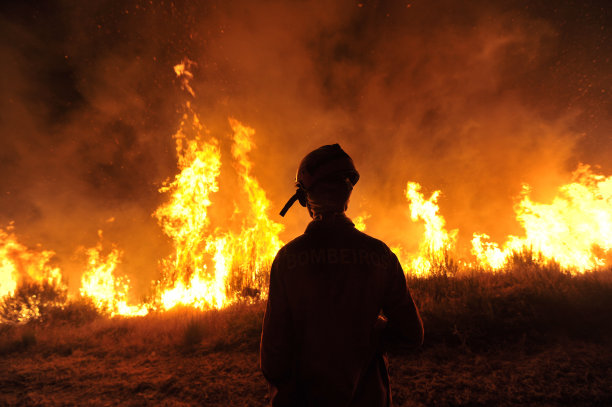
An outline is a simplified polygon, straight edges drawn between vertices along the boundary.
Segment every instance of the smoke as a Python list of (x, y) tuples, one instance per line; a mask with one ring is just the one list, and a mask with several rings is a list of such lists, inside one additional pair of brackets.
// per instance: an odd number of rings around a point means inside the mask
[[(211, 133), (220, 139), (223, 156), (229, 157), (230, 116), (256, 129), (253, 171), (278, 211), (293, 192), (292, 182), (298, 162), (309, 150), (338, 141), (354, 160), (362, 176), (350, 202), (349, 214), (371, 213), (366, 231), (391, 243), (418, 244), (418, 228), (409, 221), (404, 191), (407, 181), (418, 181), (426, 191), (443, 190), (440, 206), (450, 228), (459, 228), (461, 239), (482, 231), (499, 240), (508, 233), (520, 233), (511, 209), (524, 181), (532, 186), (536, 198), (548, 199), (580, 161), (612, 170), (606, 158), (611, 151), (610, 76), (609, 6), (584, 1), (580, 6), (542, 2), (459, 2), (439, 0), (425, 2), (189, 1), (162, 2), (124, 1), (21, 3), (2, 6), (0, 55), (3, 59), (0, 151), (1, 225), (13, 221), (22, 241), (54, 250), (69, 269), (71, 281), (79, 281), (75, 249), (95, 245), (98, 229), (103, 229), (105, 241), (117, 243), (125, 252), (123, 267), (141, 293), (156, 276), (158, 260), (170, 249), (151, 214), (164, 198), (156, 190), (177, 171), (173, 139), (185, 100), (189, 100)], [(194, 61), (193, 98), (182, 89), (171, 68), (186, 57)], [(285, 242), (300, 232), (309, 218), (305, 210), (294, 206), (285, 219)]]

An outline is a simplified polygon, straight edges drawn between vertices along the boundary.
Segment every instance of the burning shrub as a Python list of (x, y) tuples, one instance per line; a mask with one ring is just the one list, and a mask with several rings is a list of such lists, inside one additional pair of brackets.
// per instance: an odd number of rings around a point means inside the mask
[(82, 297), (76, 299), (71, 299), (61, 307), (51, 308), (45, 318), (45, 322), (54, 323), (69, 323), (77, 326), (88, 323), (104, 315), (96, 306), (90, 298)]
[(8, 324), (22, 324), (30, 322), (49, 323), (67, 322), (71, 324), (78, 325), (89, 322), (102, 316), (101, 312), (89, 298), (83, 297), (76, 299), (68, 299), (66, 286), (58, 282), (48, 281), (41, 282), (30, 282), (20, 285), (12, 295), (4, 297), (0, 302), (0, 322)]
[(41, 282), (25, 282), (18, 286), (14, 293), (3, 298), (0, 303), (0, 321), (7, 323), (24, 323), (30, 321), (46, 321), (55, 310), (63, 308), (67, 300), (67, 288), (59, 282), (52, 280), (45, 280)]

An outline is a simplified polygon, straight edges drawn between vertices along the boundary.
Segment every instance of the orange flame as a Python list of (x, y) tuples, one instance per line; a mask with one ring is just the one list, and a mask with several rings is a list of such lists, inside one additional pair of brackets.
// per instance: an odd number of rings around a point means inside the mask
[[(154, 287), (153, 302), (145, 305), (128, 305), (129, 280), (116, 274), (123, 252), (115, 246), (104, 256), (101, 240), (95, 247), (86, 250), (87, 265), (81, 280), (80, 295), (92, 299), (97, 308), (113, 315), (144, 315), (150, 309), (167, 310), (179, 304), (189, 305), (199, 309), (224, 307), (240, 299), (267, 295), (268, 266), (283, 244), (279, 236), (284, 227), (269, 218), (268, 212), (271, 205), (264, 190), (253, 174), (253, 165), (248, 156), (254, 147), (255, 130), (229, 117), (231, 131), (231, 161), (243, 195), (230, 219), (217, 219), (213, 223), (209, 216), (215, 194), (222, 194), (219, 182), (222, 164), (220, 141), (210, 134), (188, 101), (175, 139), (179, 173), (158, 190), (169, 198), (153, 214), (164, 233), (171, 239), (174, 251), (160, 262), (161, 277)], [(581, 165), (573, 174), (572, 182), (559, 188), (558, 196), (549, 204), (534, 202), (529, 195), (529, 188), (525, 185), (520, 202), (515, 206), (516, 218), (525, 231), (525, 237), (508, 236), (503, 246), (489, 240), (489, 236), (483, 233), (473, 235), (471, 251), (477, 262), (457, 262), (461, 264), (495, 270), (503, 269), (514, 253), (527, 249), (540, 254), (538, 261), (554, 260), (564, 268), (579, 272), (612, 264), (612, 177), (594, 174), (588, 165)], [(406, 272), (418, 276), (430, 275), (448, 267), (457, 243), (458, 230), (446, 230), (446, 223), (438, 206), (439, 190), (426, 199), (418, 183), (408, 181), (405, 192), (412, 221), (423, 221), (424, 231), (417, 253), (409, 253), (400, 244), (392, 247)], [(21, 283), (28, 281), (61, 283), (61, 270), (50, 263), (54, 255), (52, 251), (30, 249), (19, 243), (10, 226), (4, 230), (0, 229), (0, 298), (12, 295)], [(195, 93), (190, 84), (192, 61), (185, 60), (174, 68), (183, 89), (195, 98)], [(356, 229), (364, 231), (370, 214), (365, 212), (354, 219)]]
[(561, 267), (572, 270), (583, 271), (607, 265), (606, 257), (612, 247), (612, 178), (593, 173), (588, 165), (580, 165), (573, 175), (573, 182), (560, 187), (558, 194), (550, 204), (533, 202), (529, 196), (529, 188), (525, 185), (522, 199), (515, 209), (517, 219), (525, 231), (525, 238), (510, 236), (501, 250), (496, 243), (481, 242), (486, 235), (474, 235), (472, 251), (483, 264), (493, 269), (498, 269), (504, 266), (512, 252), (526, 247), (542, 255), (545, 259), (557, 261)]
[(438, 213), (439, 209), (437, 200), (441, 191), (436, 191), (426, 200), (423, 194), (419, 192), (421, 187), (418, 183), (412, 182), (408, 182), (406, 190), (406, 196), (410, 203), (410, 210), (411, 218), (414, 222), (420, 219), (424, 221), (425, 230), (423, 238), (419, 246), (419, 253), (410, 260), (410, 264), (406, 268), (411, 270), (415, 275), (420, 276), (430, 274), (437, 267), (446, 263), (449, 253), (454, 249), (458, 232), (456, 229), (449, 232), (445, 230), (445, 219)]
[[(96, 247), (85, 250), (88, 259), (87, 264), (87, 268), (81, 279), (81, 283), (80, 294), (84, 297), (90, 298), (97, 309), (109, 314), (110, 316), (121, 315), (134, 316), (147, 314), (147, 309), (143, 306), (129, 306), (127, 302), (130, 280), (126, 277), (122, 277), (116, 276), (116, 269), (119, 264), (123, 253), (114, 246), (106, 256), (102, 255), (103, 248), (100, 240)], [(100, 239), (102, 238), (102, 230), (98, 231)]]
[(372, 216), (368, 213), (364, 213), (361, 215), (359, 215), (352, 219), (356, 229), (362, 232), (366, 231), (366, 221)]
[[(248, 207), (239, 211), (243, 216), (240, 232), (209, 230), (208, 208), (212, 205), (211, 195), (219, 191), (218, 180), (221, 167), (221, 154), (218, 140), (212, 137), (204, 141), (206, 131), (197, 114), (187, 102), (187, 111), (175, 136), (180, 172), (172, 182), (161, 188), (159, 192), (171, 194), (169, 201), (158, 208), (154, 214), (164, 231), (174, 242), (175, 251), (169, 258), (162, 260), (162, 279), (158, 284), (156, 296), (161, 309), (169, 309), (178, 304), (190, 305), (198, 308), (223, 307), (236, 300), (238, 294), (257, 295), (265, 292), (267, 279), (265, 267), (272, 259), (282, 244), (278, 236), (283, 226), (268, 219), (267, 213), (270, 203), (258, 182), (251, 174), (252, 164), (248, 158), (248, 153), (254, 146), (252, 139), (255, 131), (230, 117), (229, 122), (233, 132), (232, 156), (235, 161), (235, 167), (248, 201)], [(184, 64), (175, 67), (176, 74), (190, 80), (191, 75)]]
[[(198, 116), (187, 103), (188, 112), (184, 115), (179, 131), (174, 135), (178, 159), (178, 166), (181, 171), (172, 182), (160, 188), (160, 192), (170, 194), (170, 200), (158, 208), (154, 214), (165, 234), (171, 238), (176, 251), (168, 258), (162, 261), (162, 276), (160, 297), (162, 309), (168, 309), (179, 303), (190, 304), (200, 308), (207, 306), (221, 306), (226, 302), (226, 298), (222, 275), (209, 275), (206, 255), (207, 246), (208, 207), (212, 204), (210, 195), (218, 190), (217, 179), (220, 173), (221, 157), (217, 139), (211, 138), (207, 143), (202, 140), (203, 127)], [(190, 138), (186, 137), (189, 131), (194, 135)]]
[(31, 281), (40, 283), (46, 281), (53, 285), (57, 285), (61, 284), (61, 272), (59, 268), (51, 265), (51, 260), (55, 254), (53, 251), (45, 250), (36, 250), (30, 249), (18, 242), (17, 238), (13, 232), (13, 226), (11, 225), (4, 230), (0, 229), (0, 297), (13, 295), (19, 284)]
[[(172, 183), (159, 191), (171, 193), (171, 200), (159, 208), (155, 213), (166, 234), (173, 239), (176, 250), (172, 257), (163, 262), (165, 280), (159, 293), (161, 308), (168, 309), (178, 304), (192, 305), (197, 308), (222, 307), (236, 300), (236, 294), (265, 294), (267, 280), (265, 265), (269, 264), (282, 244), (278, 236), (283, 226), (270, 220), (267, 214), (270, 203), (258, 182), (251, 174), (252, 165), (246, 154), (253, 148), (252, 137), (255, 131), (232, 118), (228, 119), (233, 132), (232, 155), (236, 162), (235, 166), (248, 200), (248, 208), (239, 212), (245, 216), (241, 223), (241, 230), (237, 233), (230, 231), (224, 233), (208, 231), (207, 208), (211, 205), (210, 194), (218, 191), (217, 179), (220, 173), (221, 156), (216, 139), (206, 142), (202, 141), (200, 136), (202, 129), (196, 114), (192, 111), (191, 125), (198, 130), (194, 140), (185, 140), (184, 131), (179, 131), (176, 136), (179, 155), (179, 166), (183, 169)], [(182, 146), (186, 142), (188, 147), (186, 151)], [(210, 271), (209, 264), (215, 264)]]
[(242, 182), (243, 189), (248, 199), (248, 209), (243, 220), (240, 233), (236, 234), (229, 232), (224, 238), (229, 244), (224, 246), (222, 251), (217, 250), (216, 255), (224, 254), (239, 272), (233, 276), (233, 289), (241, 291), (248, 290), (254, 290), (265, 293), (267, 289), (267, 271), (264, 266), (269, 265), (283, 244), (279, 237), (283, 229), (282, 225), (271, 220), (267, 215), (270, 205), (265, 192), (251, 173), (252, 165), (248, 158), (247, 154), (254, 146), (252, 138), (255, 132), (252, 128), (243, 125), (231, 117), (229, 122), (233, 132), (232, 156), (236, 161), (236, 170)]

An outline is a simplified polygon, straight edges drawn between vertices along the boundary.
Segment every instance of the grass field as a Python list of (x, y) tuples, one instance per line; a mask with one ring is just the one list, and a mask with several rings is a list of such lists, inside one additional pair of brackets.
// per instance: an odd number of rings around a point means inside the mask
[[(428, 278), (409, 279), (409, 285), (422, 314), (426, 332), (426, 343), (418, 351), (390, 354), (390, 367), (394, 404), (399, 406), (442, 405), (564, 405), (573, 406), (612, 405), (612, 269), (572, 276), (555, 268), (517, 261), (504, 272), (492, 274), (476, 270), (450, 275), (444, 272)], [(187, 308), (135, 318), (106, 318), (98, 315), (83, 303), (52, 312), (43, 320), (22, 325), (0, 324), (0, 405), (48, 406), (63, 405), (262, 406), (266, 404), (266, 385), (258, 367), (258, 347), (264, 304), (261, 300), (253, 304), (237, 304), (221, 311), (197, 311)]]

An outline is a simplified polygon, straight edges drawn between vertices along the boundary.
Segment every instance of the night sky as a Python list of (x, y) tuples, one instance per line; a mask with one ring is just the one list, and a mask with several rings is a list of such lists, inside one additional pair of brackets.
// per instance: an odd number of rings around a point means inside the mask
[[(611, 4), (607, 1), (352, 1), (275, 1), (45, 1), (5, 1), (0, 7), (0, 57), (2, 61), (0, 112), (0, 228), (14, 221), (14, 231), (26, 245), (52, 249), (72, 280), (78, 277), (79, 247), (93, 247), (102, 228), (106, 244), (114, 243), (125, 251), (123, 269), (143, 292), (157, 272), (157, 261), (171, 250), (152, 214), (164, 198), (157, 189), (177, 172), (173, 136), (188, 99), (221, 145), (225, 171), (231, 171), (229, 116), (256, 129), (253, 171), (272, 201), (271, 218), (288, 226), (282, 239), (289, 240), (303, 229), (309, 218), (303, 209), (294, 207), (284, 220), (276, 215), (292, 192), (296, 165), (307, 152), (323, 144), (339, 142), (353, 158), (362, 176), (351, 202), (350, 214), (371, 213), (367, 231), (386, 241), (419, 239), (418, 230), (409, 220), (403, 190), (407, 181), (419, 181), (427, 194), (441, 189), (440, 209), (450, 228), (458, 228), (462, 239), (483, 231), (500, 242), (508, 233), (521, 233), (512, 209), (523, 183), (531, 185), (534, 199), (550, 201), (559, 185), (568, 182), (579, 163), (591, 164), (599, 173), (612, 176), (612, 71)], [(194, 61), (193, 98), (182, 89), (172, 67), (186, 58)], [(219, 203), (233, 200), (220, 186)]]

